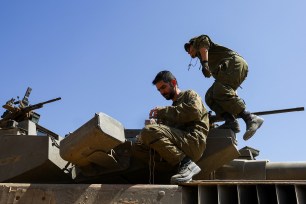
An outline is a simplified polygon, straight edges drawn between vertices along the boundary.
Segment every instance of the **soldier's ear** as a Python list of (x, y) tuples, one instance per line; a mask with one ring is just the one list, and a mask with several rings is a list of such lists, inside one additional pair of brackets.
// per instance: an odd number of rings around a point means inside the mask
[(172, 79), (171, 82), (172, 85), (175, 86), (177, 85), (177, 81), (174, 79)]

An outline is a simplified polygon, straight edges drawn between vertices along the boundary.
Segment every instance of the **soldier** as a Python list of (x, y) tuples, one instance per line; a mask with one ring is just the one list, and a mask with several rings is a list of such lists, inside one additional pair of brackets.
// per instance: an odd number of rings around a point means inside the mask
[(240, 86), (247, 76), (248, 72), (248, 66), (246, 62), (239, 54), (232, 50), (212, 42), (208, 35), (202, 35), (189, 39), (191, 40), (184, 45), (186, 52), (193, 58), (197, 58), (201, 61), (203, 75), (207, 78), (211, 76), (215, 77), (215, 82), (213, 84), (208, 90), (205, 96), (206, 103), (217, 115), (221, 115), (226, 122), (217, 128), (230, 129), (236, 133), (241, 132), (236, 117), (239, 116), (246, 122), (246, 131), (243, 137), (244, 140), (248, 140), (254, 135), (256, 131), (262, 124), (264, 120), (246, 110), (246, 106), (244, 102), (237, 94), (237, 88)]
[(201, 169), (195, 162), (200, 159), (206, 146), (206, 139), (209, 129), (209, 123), (208, 114), (199, 95), (194, 90), (181, 91), (178, 87), (177, 81), (174, 75), (169, 71), (161, 71), (156, 76), (152, 83), (165, 99), (174, 101), (171, 106), (157, 107), (151, 110), (149, 115), (151, 123), (145, 126), (142, 130), (138, 138), (143, 143), (138, 145), (142, 145), (151, 148), (157, 152), (161, 158), (167, 162), (173, 168), (178, 167), (177, 174), (171, 177), (171, 183), (176, 184), (190, 181), (194, 175), (198, 174)]

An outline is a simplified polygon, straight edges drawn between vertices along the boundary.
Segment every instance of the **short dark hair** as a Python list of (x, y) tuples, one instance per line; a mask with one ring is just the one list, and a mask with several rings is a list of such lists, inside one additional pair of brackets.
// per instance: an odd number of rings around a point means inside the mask
[(160, 81), (163, 81), (167, 83), (171, 82), (173, 79), (176, 80), (175, 76), (169, 71), (165, 70), (164, 71), (160, 71), (156, 76), (152, 83), (154, 85)]

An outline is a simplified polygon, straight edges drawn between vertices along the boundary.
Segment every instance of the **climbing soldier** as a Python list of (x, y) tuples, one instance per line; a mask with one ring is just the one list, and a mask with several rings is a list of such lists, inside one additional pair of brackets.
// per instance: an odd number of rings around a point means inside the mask
[(264, 119), (255, 115), (246, 110), (246, 106), (244, 102), (237, 94), (237, 90), (246, 78), (248, 73), (248, 66), (245, 60), (236, 52), (230, 49), (212, 42), (209, 36), (205, 35), (200, 35), (189, 40), (189, 42), (184, 45), (186, 52), (193, 58), (197, 58), (201, 61), (203, 75), (207, 78), (213, 76), (215, 80), (213, 84), (208, 90), (205, 96), (206, 104), (218, 115), (222, 116), (226, 122), (217, 128), (230, 129), (236, 133), (240, 132), (239, 124), (236, 118), (239, 116), (246, 122), (246, 131), (242, 139), (247, 140), (251, 138), (262, 124)]

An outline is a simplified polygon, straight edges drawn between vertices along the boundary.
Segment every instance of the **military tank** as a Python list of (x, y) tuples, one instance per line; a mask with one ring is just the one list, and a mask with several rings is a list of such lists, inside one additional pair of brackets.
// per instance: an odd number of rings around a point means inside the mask
[[(0, 122), (0, 203), (222, 203), (306, 203), (306, 162), (271, 162), (267, 160), (255, 160), (260, 151), (249, 146), (238, 150), (236, 136), (231, 130), (213, 128), (213, 123), (221, 119), (211, 115), (210, 120), (212, 127), (207, 138), (207, 147), (202, 157), (197, 163), (203, 169), (191, 182), (179, 185), (169, 185), (170, 178), (175, 172), (159, 159), (157, 154), (152, 152), (152, 160), (145, 164), (132, 156), (132, 148), (140, 131), (139, 129), (125, 129), (120, 122), (104, 113), (98, 112), (81, 127), (63, 137), (38, 124), (40, 115), (33, 111), (42, 107), (46, 104), (60, 100), (61, 97), (33, 105), (29, 105), (29, 96), (32, 88), (28, 88), (22, 100), (11, 99), (2, 107), (7, 110), (2, 115)], [(290, 109), (256, 112), (257, 115), (271, 114), (295, 111), (303, 111), (304, 107)]]

